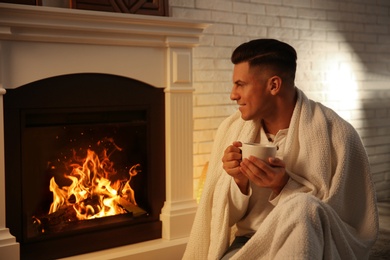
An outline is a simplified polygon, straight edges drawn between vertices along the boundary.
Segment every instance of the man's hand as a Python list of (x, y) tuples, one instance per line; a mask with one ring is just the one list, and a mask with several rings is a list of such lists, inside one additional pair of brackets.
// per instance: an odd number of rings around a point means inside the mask
[(248, 194), (248, 187), (249, 181), (245, 174), (242, 173), (240, 165), (242, 157), (240, 147), (242, 146), (241, 142), (235, 141), (232, 145), (228, 146), (224, 152), (223, 158), (222, 159), (223, 165), (223, 169), (231, 176), (232, 176), (239, 188), (243, 194)]
[(289, 177), (285, 169), (285, 163), (281, 160), (277, 158), (269, 158), (268, 160), (269, 164), (262, 160), (252, 156), (250, 156), (249, 159), (245, 159), (241, 162), (240, 167), (240, 172), (244, 175), (256, 185), (260, 187), (264, 187), (269, 188), (277, 195), (279, 194), (288, 181)]

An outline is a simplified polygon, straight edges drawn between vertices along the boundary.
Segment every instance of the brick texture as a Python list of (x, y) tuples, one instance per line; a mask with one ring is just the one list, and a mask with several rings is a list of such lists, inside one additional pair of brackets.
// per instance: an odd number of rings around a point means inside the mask
[(210, 22), (212, 25), (206, 29), (199, 46), (194, 51), (194, 195), (196, 195), (203, 167), (209, 158), (216, 129), (221, 121), (236, 109), (234, 102), (229, 100), (232, 72), (230, 61), (231, 52), (240, 43), (257, 38), (276, 38), (287, 42), (294, 46), (298, 53), (298, 67), (296, 85), (307, 93), (309, 97), (334, 109), (357, 129), (367, 150), (379, 201), (390, 198), (390, 20), (390, 5), (388, 0), (345, 0), (341, 2), (336, 0), (237, 0), (233, 1), (211, 0), (170, 0), (170, 13), (171, 17)]

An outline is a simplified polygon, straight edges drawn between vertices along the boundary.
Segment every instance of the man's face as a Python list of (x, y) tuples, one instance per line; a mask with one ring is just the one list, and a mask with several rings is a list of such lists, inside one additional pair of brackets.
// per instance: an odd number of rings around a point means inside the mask
[(239, 111), (240, 109), (242, 119), (247, 120), (258, 120), (266, 118), (271, 114), (274, 107), (273, 102), (272, 104), (273, 99), (269, 89), (267, 73), (258, 69), (250, 69), (248, 62), (244, 62), (235, 65), (233, 73), (233, 86), (230, 97), (232, 100), (236, 101), (239, 106)]

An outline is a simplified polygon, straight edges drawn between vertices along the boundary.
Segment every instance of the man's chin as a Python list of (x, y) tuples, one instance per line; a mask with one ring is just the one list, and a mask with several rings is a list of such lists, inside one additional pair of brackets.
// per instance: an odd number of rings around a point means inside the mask
[(245, 121), (257, 121), (261, 119), (255, 118), (256, 117), (246, 115), (241, 112), (241, 118)]
[(245, 121), (248, 121), (253, 119), (247, 116), (242, 113), (241, 114), (241, 118)]

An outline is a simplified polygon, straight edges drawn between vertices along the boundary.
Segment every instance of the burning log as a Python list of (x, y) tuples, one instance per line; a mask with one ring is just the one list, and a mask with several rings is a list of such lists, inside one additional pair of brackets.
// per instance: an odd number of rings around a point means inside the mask
[[(38, 217), (33, 216), (33, 223), (34, 233), (39, 234), (53, 234), (61, 232), (66, 231), (75, 227), (84, 221), (79, 219), (76, 212), (73, 206), (69, 205), (62, 205), (58, 210), (53, 213)], [(139, 207), (120, 197), (119, 196), (116, 200), (119, 205), (123, 207), (126, 211), (128, 217), (134, 218), (143, 216), (148, 214), (146, 211)]]
[(117, 200), (118, 204), (122, 206), (127, 212), (132, 214), (135, 217), (137, 217), (148, 214), (147, 213), (147, 212), (141, 208), (122, 198), (118, 198)]
[(40, 234), (50, 234), (60, 232), (66, 229), (69, 225), (73, 225), (79, 221), (76, 213), (72, 206), (67, 205), (63, 205), (55, 212), (38, 218), (33, 215), (33, 226), (36, 232)]
[[(149, 214), (137, 205), (134, 192), (130, 184), (131, 179), (141, 172), (141, 164), (136, 164), (131, 167), (128, 173), (128, 178), (122, 179), (114, 178), (117, 172), (109, 158), (109, 155), (105, 149), (100, 156), (88, 148), (86, 158), (81, 158), (74, 153), (73, 159), (67, 168), (71, 171), (63, 174), (64, 178), (70, 181), (70, 185), (59, 186), (54, 177), (51, 178), (49, 188), (53, 195), (53, 201), (47, 215), (33, 218), (34, 233), (44, 234), (50, 234), (62, 231), (79, 224), (86, 220), (118, 215), (125, 214), (131, 217), (138, 217)], [(115, 146), (116, 151), (121, 149)]]

